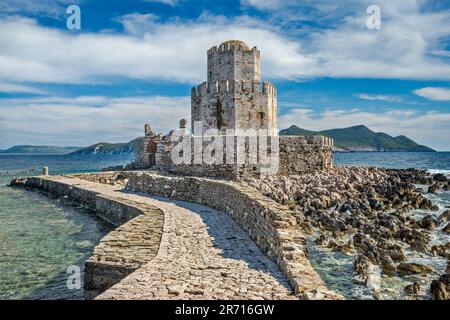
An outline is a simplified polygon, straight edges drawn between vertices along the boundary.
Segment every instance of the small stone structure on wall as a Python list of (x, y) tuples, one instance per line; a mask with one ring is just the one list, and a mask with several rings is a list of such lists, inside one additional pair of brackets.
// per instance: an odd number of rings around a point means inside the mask
[[(239, 137), (244, 137), (246, 131), (253, 130), (258, 133), (258, 142), (261, 142), (261, 134), (267, 138), (268, 145), (266, 157), (277, 156), (277, 170), (270, 173), (288, 175), (312, 172), (316, 170), (328, 169), (332, 167), (332, 153), (333, 139), (322, 136), (305, 137), (301, 136), (286, 136), (278, 137), (277, 118), (277, 92), (275, 86), (268, 82), (260, 82), (260, 51), (254, 46), (251, 50), (243, 41), (231, 40), (207, 50), (207, 81), (192, 89), (191, 94), (191, 133), (187, 128), (187, 120), (181, 118), (179, 128), (165, 135), (153, 132), (149, 123), (145, 125), (145, 135), (141, 143), (137, 146), (135, 166), (140, 169), (154, 169), (182, 175), (213, 177), (228, 179), (238, 179), (247, 176), (266, 174), (265, 165), (261, 164), (261, 149), (251, 149), (251, 143), (247, 135), (244, 145), (244, 161), (228, 162), (227, 151), (232, 150), (234, 160), (239, 158), (239, 152), (236, 147)], [(202, 161), (194, 161), (199, 147), (194, 141), (199, 136), (201, 140), (200, 145), (205, 150), (212, 141), (221, 141), (223, 147), (211, 152), (216, 160), (213, 164)], [(189, 137), (190, 162), (176, 164), (171, 156), (176, 145), (181, 141), (181, 137)], [(207, 136), (210, 131), (215, 131), (213, 140)], [(257, 161), (250, 161), (254, 156)]]

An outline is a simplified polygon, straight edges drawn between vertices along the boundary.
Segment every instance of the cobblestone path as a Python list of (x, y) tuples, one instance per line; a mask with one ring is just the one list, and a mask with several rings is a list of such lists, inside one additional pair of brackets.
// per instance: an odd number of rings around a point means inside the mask
[(287, 280), (281, 273), (275, 263), (268, 259), (233, 219), (226, 214), (201, 205), (131, 193), (126, 193), (114, 186), (70, 178), (69, 181), (85, 188), (131, 200), (144, 202), (164, 210), (164, 229), (158, 253), (154, 259), (97, 297), (97, 299), (295, 299)]
[(292, 299), (291, 290), (286, 280), (274, 263), (267, 258), (237, 224), (226, 214), (200, 205), (176, 201), (167, 202), (160, 198), (148, 198), (144, 200), (162, 209), (165, 214), (164, 232), (158, 254), (152, 261), (98, 297), (100, 299), (114, 299), (118, 298), (133, 299)]

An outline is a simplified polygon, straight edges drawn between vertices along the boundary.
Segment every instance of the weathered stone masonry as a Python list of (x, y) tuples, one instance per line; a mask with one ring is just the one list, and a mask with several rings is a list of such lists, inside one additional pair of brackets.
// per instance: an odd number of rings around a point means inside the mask
[[(208, 131), (215, 130), (225, 140), (231, 136), (245, 136), (244, 130), (266, 130), (270, 153), (278, 157), (276, 148), (271, 148), (271, 138), (278, 137), (277, 118), (277, 91), (274, 85), (268, 82), (261, 82), (260, 69), (260, 51), (255, 47), (251, 49), (242, 41), (231, 40), (209, 49), (207, 55), (208, 72), (207, 81), (191, 89), (191, 133), (187, 129), (187, 120), (181, 119), (179, 128), (166, 135), (153, 133), (149, 124), (145, 124), (145, 135), (141, 143), (137, 146), (135, 166), (141, 169), (148, 168), (181, 175), (211, 177), (237, 180), (251, 176), (259, 176), (265, 166), (260, 161), (256, 164), (248, 160), (252, 153), (248, 141), (245, 146), (247, 154), (244, 163), (226, 161), (227, 144), (223, 142), (223, 150), (214, 150), (214, 155), (223, 159), (213, 164), (194, 162), (194, 146), (191, 144), (191, 163), (174, 164), (170, 154), (177, 142), (173, 137), (182, 135), (196, 138)], [(269, 174), (291, 175), (332, 168), (332, 153), (333, 139), (321, 136), (307, 137), (297, 136), (279, 137), (279, 171), (273, 170)], [(195, 126), (196, 121), (201, 121), (202, 127), (198, 130)], [(203, 143), (204, 147), (210, 144), (210, 140), (206, 138)], [(235, 150), (235, 160), (238, 154)]]
[(195, 121), (202, 121), (204, 132), (208, 129), (217, 129), (224, 134), (227, 129), (237, 130), (242, 129), (267, 129), (269, 135), (277, 135), (277, 110), (276, 90), (274, 86), (268, 82), (260, 83), (260, 53), (255, 46), (252, 50), (242, 41), (233, 40), (222, 43), (219, 47), (215, 46), (208, 50), (207, 58), (208, 62), (208, 80), (192, 90), (191, 95), (191, 120), (193, 129)]
[(305, 299), (314, 298), (336, 299), (341, 297), (327, 289), (323, 282), (311, 265), (307, 256), (306, 238), (302, 233), (292, 212), (286, 207), (264, 196), (258, 191), (237, 183), (193, 177), (170, 177), (144, 172), (133, 172), (128, 175), (127, 189), (201, 204), (228, 213), (249, 235), (269, 258), (275, 261), (290, 282), (295, 294)]

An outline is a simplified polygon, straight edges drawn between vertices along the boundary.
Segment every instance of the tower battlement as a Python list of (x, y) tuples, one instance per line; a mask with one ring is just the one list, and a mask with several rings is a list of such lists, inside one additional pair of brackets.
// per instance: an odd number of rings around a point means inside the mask
[(277, 130), (277, 103), (275, 86), (260, 79), (260, 51), (255, 47), (251, 48), (240, 40), (230, 40), (209, 49), (207, 53), (207, 80), (191, 90), (191, 115), (192, 127), (195, 121), (202, 121), (204, 130), (211, 129), (217, 129), (222, 132), (228, 129), (238, 130), (243, 129), (266, 129), (270, 132), (276, 134)]
[(219, 46), (215, 46), (209, 49), (207, 55), (207, 82), (210, 84), (222, 80), (251, 80), (260, 81), (260, 51), (255, 47), (251, 50), (244, 42), (236, 40), (232, 40), (223, 43)]
[(275, 86), (269, 82), (264, 81), (263, 83), (258, 81), (250, 80), (219, 80), (221, 81), (216, 81), (210, 85), (206, 82), (192, 88), (191, 93), (191, 97), (199, 97), (207, 95), (213, 93), (248, 93), (266, 95), (266, 96), (271, 95), (276, 97), (277, 93)]

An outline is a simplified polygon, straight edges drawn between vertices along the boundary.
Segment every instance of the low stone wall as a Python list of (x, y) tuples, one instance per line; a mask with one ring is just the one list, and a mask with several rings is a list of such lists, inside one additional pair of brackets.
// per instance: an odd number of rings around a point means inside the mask
[[(331, 168), (333, 156), (332, 150), (333, 144), (333, 139), (323, 136), (279, 136), (274, 140), (273, 136), (267, 139), (267, 150), (260, 149), (257, 139), (251, 139), (245, 136), (222, 136), (214, 137), (214, 142), (205, 138), (171, 133), (166, 136), (146, 136), (142, 145), (137, 146), (135, 166), (142, 169), (147, 168), (155, 169), (173, 174), (184, 176), (211, 177), (222, 179), (233, 180), (264, 175), (292, 175), (317, 171)], [(278, 141), (279, 151), (276, 156), (276, 163), (262, 165), (271, 159), (272, 146), (275, 141)], [(185, 150), (189, 150), (190, 154), (186, 154), (183, 160), (179, 159), (180, 163), (174, 164), (172, 150), (180, 151), (179, 156), (183, 155), (183, 145)], [(157, 153), (149, 153), (149, 147), (152, 143), (158, 146), (152, 149)], [(214, 163), (206, 164), (206, 154), (210, 159)], [(195, 159), (203, 154), (203, 158)]]
[[(137, 203), (128, 199), (106, 195), (59, 181), (53, 181), (51, 177), (32, 177), (13, 180), (11, 184), (41, 190), (57, 196), (63, 196), (95, 210), (98, 216), (118, 227), (103, 238), (95, 248), (93, 254), (85, 263), (84, 283), (85, 297), (91, 299), (103, 292), (152, 259), (157, 254), (163, 230), (164, 214), (160, 209), (143, 203)], [(113, 179), (118, 179), (116, 174)]]
[[(193, 177), (177, 177), (163, 176), (146, 172), (121, 172), (122, 177), (126, 176), (127, 183), (126, 188), (131, 191), (148, 193), (201, 204), (228, 213), (243, 228), (269, 258), (276, 262), (289, 281), (296, 295), (306, 299), (337, 299), (341, 297), (333, 292), (329, 291), (311, 265), (307, 256), (306, 239), (293, 214), (288, 208), (264, 196), (258, 191), (241, 184), (233, 182), (213, 180)], [(99, 178), (113, 179), (119, 173), (106, 173)]]
[(303, 136), (280, 136), (279, 145), (279, 169), (278, 174), (283, 175), (295, 175), (301, 173), (305, 173), (328, 169), (332, 168), (333, 164), (333, 154), (332, 152), (333, 140), (323, 136), (301, 137)]

